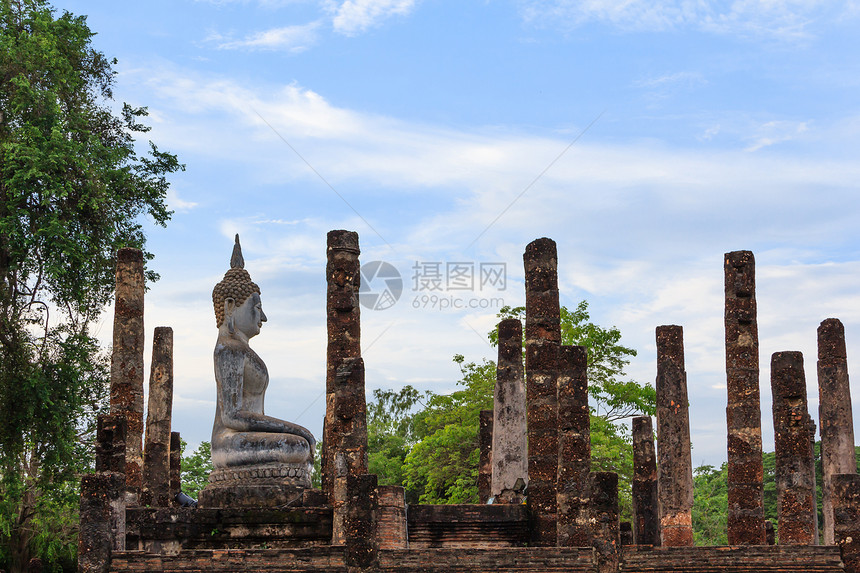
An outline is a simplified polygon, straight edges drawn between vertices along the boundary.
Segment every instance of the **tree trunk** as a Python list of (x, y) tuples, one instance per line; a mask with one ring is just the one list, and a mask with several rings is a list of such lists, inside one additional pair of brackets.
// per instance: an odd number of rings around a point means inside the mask
[(27, 573), (28, 565), (32, 556), (30, 544), (34, 536), (32, 521), (34, 516), (38, 497), (38, 491), (35, 485), (39, 468), (38, 459), (35, 452), (31, 452), (29, 463), (23, 463), (22, 467), (24, 486), (24, 491), (20, 501), (18, 515), (10, 533), (10, 554), (11, 558), (10, 573)]

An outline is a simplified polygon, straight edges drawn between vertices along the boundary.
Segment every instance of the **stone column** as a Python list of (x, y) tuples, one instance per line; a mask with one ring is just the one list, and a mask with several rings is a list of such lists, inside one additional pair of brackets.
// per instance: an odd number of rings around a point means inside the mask
[(517, 480), (527, 481), (528, 473), (527, 425), (526, 420), (526, 396), (522, 357), (522, 325), (519, 319), (505, 319), (499, 323), (499, 332), (497, 373), (494, 396), (494, 404), (493, 439), (492, 450), (496, 455), (492, 461), (492, 478), (491, 491), (497, 502), (505, 500), (518, 504), (521, 500), (514, 492)]
[(634, 472), (632, 486), (633, 508), (633, 539), (635, 545), (645, 545), (660, 546), (658, 487), (657, 472), (652, 421), (651, 416), (636, 416), (632, 420), (633, 458)]
[(127, 426), (125, 414), (102, 414), (97, 417), (96, 452), (96, 462), (95, 466), (96, 472), (108, 472), (123, 473), (126, 466), (126, 442)]
[(591, 507), (591, 519), (593, 535), (592, 544), (596, 551), (598, 573), (615, 573), (619, 570), (620, 544), (618, 495), (618, 475), (614, 472), (595, 472), (590, 474)]
[[(91, 489), (86, 500), (82, 492), (81, 503), (83, 508), (86, 503), (93, 516), (100, 515), (101, 509), (96, 509), (93, 504), (98, 500), (106, 505), (108, 513), (108, 525), (111, 535), (113, 550), (125, 551), (126, 520), (126, 477), (123, 472), (126, 467), (126, 444), (127, 424), (125, 416), (121, 414), (104, 414), (97, 417), (95, 477), (92, 477), (91, 486), (97, 489)], [(97, 529), (102, 525), (92, 525)], [(83, 530), (83, 516), (81, 530)]]
[(524, 255), (526, 298), (525, 350), (526, 356), (527, 391), (528, 461), (528, 505), (532, 521), (531, 546), (555, 546), (557, 537), (557, 506), (556, 493), (558, 450), (557, 417), (557, 359), (560, 341), (560, 320), (557, 275), (557, 257), (555, 241), (544, 237), (527, 245)]
[(111, 386), (110, 397), (111, 413), (125, 414), (127, 422), (126, 451), (126, 485), (130, 503), (136, 503), (142, 483), (142, 445), (143, 423), (144, 327), (143, 323), (144, 303), (144, 289), (143, 254), (139, 249), (122, 248), (117, 253), (115, 305), (111, 367)]
[[(360, 283), (359, 242), (358, 233), (336, 229), (327, 234), (327, 329), (328, 333), (326, 387), (326, 413), (323, 432), (323, 446), (321, 464), (323, 490), (331, 499), (335, 476), (344, 470), (353, 475), (365, 474), (367, 470), (366, 408), (364, 398), (363, 362), (359, 372), (354, 367), (361, 355), (360, 338), (360, 308), (358, 296)], [(354, 449), (344, 459), (345, 466), (336, 467), (335, 457), (344, 447), (344, 432), (350, 433)], [(355, 370), (354, 374), (347, 375), (346, 370)]]
[(812, 492), (812, 507), (817, 509), (813, 511), (814, 532), (813, 535), (813, 545), (819, 545), (820, 535), (820, 531), (817, 511), (818, 503), (818, 491), (817, 478), (815, 468), (814, 452), (815, 438), (817, 428), (814, 420), (808, 414), (808, 431), (810, 443), (810, 449), (813, 454)]
[(590, 435), (590, 414), (588, 405), (587, 350), (585, 346), (560, 346), (557, 384), (558, 392), (558, 436), (557, 507), (557, 546), (586, 547), (591, 545), (589, 518), (589, 476), (591, 460)]
[(729, 545), (761, 545), (766, 543), (763, 504), (763, 478), (759, 370), (759, 346), (757, 324), (757, 309), (755, 293), (755, 261), (752, 251), (736, 251), (725, 254), (724, 263), (725, 287), (725, 327), (727, 394), (728, 505), (727, 528)]
[(683, 333), (682, 326), (658, 326), (656, 330), (657, 349), (656, 408), (658, 430), (657, 437), (658, 471), (658, 492), (660, 511), (661, 545), (666, 546), (694, 546), (692, 523), (693, 484), (686, 375), (684, 360)]
[(834, 540), (839, 545), (845, 573), (860, 573), (860, 475), (853, 474), (839, 474), (831, 476), (834, 523)]
[(365, 371), (363, 358), (344, 358), (336, 373), (335, 389), (331, 397), (332, 412), (333, 416), (328, 421), (330, 459), (332, 463), (331, 472), (335, 480), (350, 475), (354, 476), (366, 474), (368, 465), (365, 384)]
[(818, 328), (818, 380), (820, 404), (819, 409), (819, 420), (821, 439), (821, 454), (823, 470), (823, 540), (825, 545), (835, 544), (833, 514), (832, 487), (832, 476), (839, 474), (856, 474), (853, 420), (847, 363), (847, 356), (843, 325), (838, 319), (830, 318), (821, 322)]
[(175, 499), (176, 495), (181, 491), (181, 437), (179, 432), (171, 432), (170, 437), (170, 453), (169, 457), (170, 469), (170, 497), (172, 503)]
[(814, 470), (813, 455), (809, 434), (809, 417), (807, 407), (806, 385), (803, 367), (803, 358), (801, 352), (779, 352), (773, 354), (771, 364), (771, 381), (773, 397), (773, 420), (774, 424), (778, 523), (779, 545), (814, 545), (815, 518), (814, 491)]
[(79, 538), (78, 543), (78, 572), (83, 573), (107, 573), (110, 569), (111, 557), (113, 550), (121, 550), (125, 547), (117, 547), (115, 535), (112, 525), (114, 511), (113, 506), (123, 503), (125, 492), (125, 480), (123, 474), (110, 472), (101, 472), (83, 476), (81, 483)]
[(345, 545), (344, 557), (348, 572), (374, 570), (378, 560), (377, 519), (378, 512), (377, 477), (374, 473), (361, 475), (349, 475), (345, 476), (347, 495), (346, 504), (347, 508), (344, 523)]
[(171, 327), (157, 327), (154, 332), (146, 427), (146, 445), (144, 455), (143, 482), (141, 497), (141, 504), (159, 507), (168, 507), (172, 499), (170, 492), (170, 442), (173, 390), (173, 332)]
[(493, 419), (493, 410), (482, 410), (479, 414), (479, 446), (480, 454), (478, 484), (478, 491), (480, 503), (485, 505), (491, 495), (492, 461)]
[(407, 525), (405, 495), (405, 490), (402, 486), (381, 485), (377, 486), (379, 511), (378, 526), (379, 549), (407, 549)]

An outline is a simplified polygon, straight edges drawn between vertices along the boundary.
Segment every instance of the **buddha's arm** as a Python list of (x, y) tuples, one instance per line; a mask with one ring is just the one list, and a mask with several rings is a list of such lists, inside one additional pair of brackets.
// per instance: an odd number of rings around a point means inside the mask
[(313, 450), (316, 441), (313, 435), (305, 428), (299, 425), (259, 413), (247, 410), (243, 402), (243, 394), (245, 355), (242, 351), (225, 347), (221, 347), (215, 351), (215, 370), (221, 408), (221, 421), (224, 426), (237, 431), (254, 432), (268, 432), (294, 434), (305, 438)]

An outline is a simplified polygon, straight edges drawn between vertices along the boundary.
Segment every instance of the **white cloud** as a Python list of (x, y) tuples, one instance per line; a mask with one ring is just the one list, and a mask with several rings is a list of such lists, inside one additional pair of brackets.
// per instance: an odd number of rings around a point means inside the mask
[(417, 0), (346, 0), (341, 4), (333, 8), (334, 13), (333, 26), (336, 31), (349, 36), (362, 32), (376, 25), (383, 20), (392, 16), (409, 14), (414, 8)]
[(808, 122), (784, 121), (769, 121), (760, 126), (756, 131), (755, 135), (751, 137), (751, 143), (747, 146), (746, 151), (754, 152), (765, 147), (795, 139), (809, 130)]
[(292, 53), (299, 53), (307, 50), (317, 42), (317, 31), (320, 25), (319, 20), (306, 24), (275, 28), (251, 34), (240, 40), (236, 40), (216, 34), (210, 36), (207, 41), (216, 43), (218, 49), (240, 49), (251, 50), (284, 51)]
[(691, 27), (714, 33), (775, 38), (790, 40), (806, 37), (810, 34), (808, 28), (822, 17), (841, 19), (855, 17), (857, 12), (852, 2), (829, 3), (818, 0), (739, 0), (729, 3), (721, 3), (710, 1), (675, 0), (520, 0), (521, 12), (526, 20), (536, 23), (574, 27), (593, 21), (606, 23), (628, 31), (660, 31), (685, 27)]
[(633, 83), (638, 87), (654, 88), (675, 85), (689, 86), (706, 83), (701, 73), (695, 72), (676, 72), (674, 73), (669, 73), (654, 77), (644, 78)]
[(168, 207), (169, 209), (177, 211), (188, 211), (198, 206), (198, 203), (184, 200), (179, 197), (173, 185), (168, 189), (166, 198)]

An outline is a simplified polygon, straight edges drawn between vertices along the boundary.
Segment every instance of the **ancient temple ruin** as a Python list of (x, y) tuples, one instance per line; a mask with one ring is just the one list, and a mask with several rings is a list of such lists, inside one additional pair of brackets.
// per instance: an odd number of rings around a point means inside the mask
[[(695, 547), (692, 530), (692, 473), (683, 329), (675, 325), (657, 326), (656, 426), (648, 415), (633, 418), (633, 524), (619, 524), (617, 474), (592, 471), (586, 348), (561, 345), (556, 243), (543, 237), (525, 247), (526, 321), (508, 320), (500, 323), (495, 408), (481, 415), (480, 497), (494, 502), (469, 505), (406, 505), (403, 488), (377, 485), (376, 475), (368, 474), (364, 367), (360, 342), (358, 234), (336, 230), (328, 234), (326, 410), (322, 442), (322, 490), (311, 489), (290, 463), (254, 457), (246, 464), (231, 461), (209, 479), (214, 492), (197, 507), (179, 507), (179, 434), (172, 429), (171, 410), (173, 382), (172, 329), (155, 329), (145, 441), (143, 411), (143, 258), (139, 251), (124, 248), (118, 253), (110, 414), (98, 417), (95, 472), (82, 479), (79, 566), (81, 572), (181, 571), (376, 572), (627, 572), (860, 571), (860, 476), (854, 474), (853, 436), (844, 331), (837, 318), (823, 321), (819, 330), (818, 378), (821, 395), (821, 432), (824, 467), (824, 545), (817, 545), (812, 450), (815, 429), (808, 412), (802, 355), (783, 351), (771, 357), (779, 515), (779, 545), (769, 544), (763, 511), (758, 342), (754, 258), (747, 250), (726, 254), (724, 267), (727, 394), (728, 547)], [(245, 342), (266, 319), (261, 308), (222, 328), (226, 343), (234, 329), (247, 329)], [(227, 314), (245, 303), (226, 293), (221, 303)], [(313, 443), (313, 435), (291, 441), (298, 449)], [(284, 421), (285, 434), (302, 436), (301, 430)]]

